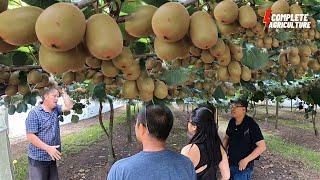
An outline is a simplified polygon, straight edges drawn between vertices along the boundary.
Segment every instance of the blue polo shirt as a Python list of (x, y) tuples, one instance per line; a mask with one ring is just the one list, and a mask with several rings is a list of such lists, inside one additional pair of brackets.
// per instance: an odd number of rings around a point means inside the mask
[(150, 152), (142, 151), (130, 157), (117, 161), (111, 168), (107, 176), (107, 180), (195, 180), (197, 179), (194, 167), (190, 159), (183, 155), (169, 150), (164, 150), (156, 152)]
[[(60, 145), (59, 151), (61, 151), (60, 129), (58, 117), (61, 113), (62, 112), (61, 108), (62, 106), (61, 105), (57, 105), (55, 109), (51, 112), (47, 112), (43, 109), (42, 104), (39, 104), (39, 105), (33, 108), (29, 113), (25, 123), (26, 123), (26, 132), (29, 133), (34, 133), (41, 140), (45, 143), (51, 146), (58, 145)], [(29, 143), (28, 150), (28, 156), (32, 159), (40, 161), (50, 161), (52, 160), (50, 155), (45, 151), (35, 146), (31, 143)]]

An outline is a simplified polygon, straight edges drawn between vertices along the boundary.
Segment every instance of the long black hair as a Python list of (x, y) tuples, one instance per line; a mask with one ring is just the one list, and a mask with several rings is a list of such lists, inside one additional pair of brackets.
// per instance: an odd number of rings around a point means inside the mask
[(190, 119), (190, 123), (193, 125), (197, 126), (196, 132), (191, 139), (189, 143), (190, 144), (204, 144), (206, 148), (208, 155), (209, 158), (207, 162), (210, 162), (209, 166), (212, 165), (217, 166), (220, 162), (222, 160), (222, 156), (220, 148), (222, 144), (221, 140), (218, 134), (218, 130), (215, 121), (215, 108), (211, 105), (207, 104), (205, 105), (201, 105), (197, 108), (192, 111)]

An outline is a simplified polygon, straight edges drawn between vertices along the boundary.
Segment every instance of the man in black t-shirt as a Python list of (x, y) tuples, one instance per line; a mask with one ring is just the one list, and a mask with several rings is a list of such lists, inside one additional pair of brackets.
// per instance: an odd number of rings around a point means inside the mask
[(231, 111), (232, 117), (228, 125), (223, 143), (224, 147), (227, 149), (229, 160), (231, 175), (231, 180), (250, 180), (253, 174), (253, 170), (254, 160), (258, 158), (266, 149), (266, 145), (262, 134), (258, 124), (250, 117), (246, 114), (247, 110), (248, 102), (243, 100), (232, 101)]

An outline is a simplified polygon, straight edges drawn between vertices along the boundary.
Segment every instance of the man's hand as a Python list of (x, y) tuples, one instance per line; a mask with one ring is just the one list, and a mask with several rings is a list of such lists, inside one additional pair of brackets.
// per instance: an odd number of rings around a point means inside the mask
[(56, 145), (58, 146), (48, 146), (46, 149), (47, 153), (51, 156), (52, 160), (60, 160), (61, 158), (61, 153), (56, 149), (60, 147), (60, 145)]
[(242, 171), (246, 168), (249, 162), (249, 161), (245, 158), (241, 160), (238, 165), (239, 165), (239, 170)]

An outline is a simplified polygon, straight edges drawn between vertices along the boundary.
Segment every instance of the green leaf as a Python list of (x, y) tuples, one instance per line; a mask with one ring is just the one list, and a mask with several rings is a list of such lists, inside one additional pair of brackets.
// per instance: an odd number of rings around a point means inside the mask
[(263, 91), (255, 91), (252, 97), (251, 96), (251, 100), (255, 102), (262, 101), (265, 99), (265, 95)]
[(294, 33), (292, 32), (280, 32), (276, 34), (276, 39), (278, 39), (280, 41), (286, 41), (292, 39), (292, 38), (294, 35)]
[(105, 87), (105, 83), (100, 83), (94, 87), (93, 92), (93, 97), (94, 99), (98, 99), (101, 103), (102, 100), (103, 102), (106, 96)]
[(155, 5), (153, 6), (159, 7), (167, 2), (170, 2), (166, 0), (143, 0), (144, 2), (150, 5)]
[(26, 104), (23, 102), (21, 102), (17, 104), (17, 108), (16, 111), (17, 113), (26, 112), (28, 108)]
[(19, 74), (19, 78), (20, 84), (24, 85), (27, 84), (27, 72), (23, 71), (20, 71)]
[(8, 113), (9, 115), (13, 115), (15, 113), (16, 109), (15, 105), (9, 105), (8, 109)]
[(26, 65), (34, 65), (35, 63), (34, 64), (34, 59), (29, 55), (28, 59), (25, 64)]
[(318, 32), (320, 32), (320, 21), (318, 19), (317, 23), (317, 27), (316, 27)]
[(218, 86), (217, 88), (216, 86), (215, 92), (214, 90), (213, 97), (218, 101), (220, 99), (225, 99), (226, 98), (224, 93), (221, 87), (222, 86)]
[(251, 69), (253, 70), (260, 69), (266, 66), (268, 62), (268, 54), (264, 52), (263, 52), (256, 47), (249, 47), (245, 49), (244, 56), (242, 60), (242, 63), (247, 66)]
[(176, 102), (178, 105), (183, 105), (184, 103), (184, 101), (180, 99), (177, 99)]
[(71, 122), (73, 123), (77, 123), (79, 120), (79, 116), (77, 115), (72, 115)]
[(27, 60), (28, 62), (29, 57), (27, 53), (19, 51), (15, 51), (12, 55), (11, 57), (13, 64), (13, 65), (17, 66), (21, 66), (26, 65)]
[(96, 13), (94, 7), (90, 6), (88, 6), (82, 10), (83, 14), (84, 14), (86, 19), (90, 18), (90, 17)]
[(83, 112), (83, 110), (82, 109), (79, 109), (75, 110), (75, 113), (78, 114), (82, 114)]
[(278, 97), (282, 95), (283, 93), (280, 87), (276, 88), (275, 87), (272, 91), (273, 95), (276, 97)]
[(289, 83), (289, 81), (294, 81), (294, 78), (292, 70), (291, 70), (287, 73), (286, 79)]
[(183, 68), (178, 68), (180, 69), (172, 69), (164, 72), (160, 78), (161, 80), (165, 81), (167, 85), (171, 86), (175, 85), (179, 85), (187, 81), (189, 76), (189, 73), (187, 69)]
[(251, 91), (255, 91), (256, 89), (256, 88), (252, 82), (248, 82), (241, 80), (240, 85), (241, 83), (241, 86)]
[(6, 66), (12, 66), (13, 64), (11, 59), (9, 55), (10, 54), (3, 55), (5, 54), (0, 54), (0, 64), (2, 64)]
[(8, 106), (9, 105), (10, 105), (12, 98), (11, 96), (6, 96), (4, 99), (4, 104)]
[(124, 23), (121, 23), (117, 25), (119, 26), (123, 39), (126, 40), (127, 38), (127, 34), (125, 30), (125, 26)]
[(320, 87), (316, 87), (312, 88), (310, 93), (311, 97), (312, 98), (314, 103), (320, 105)]
[(187, 6), (187, 10), (190, 16), (195, 12), (197, 11), (197, 9), (195, 5), (190, 5), (188, 8)]
[(146, 44), (146, 43), (141, 42), (137, 41), (139, 42), (135, 42), (132, 47), (134, 54), (140, 55), (148, 52), (149, 49), (148, 48)]
[(31, 105), (34, 106), (35, 105), (37, 101), (36, 96), (37, 98), (37, 94), (35, 93), (30, 93), (26, 94), (23, 98), (26, 103)]
[(28, 4), (28, 5), (35, 6), (39, 7), (44, 9), (50, 6), (55, 3), (59, 2), (60, 1), (50, 0), (21, 0), (24, 2)]
[(268, 96), (267, 94), (267, 98), (270, 100), (273, 100), (274, 99), (274, 95), (273, 97), (270, 93)]
[(142, 4), (142, 2), (140, 1), (127, 1), (123, 3), (121, 10), (121, 12), (125, 13), (130, 14), (136, 11)]

